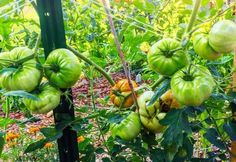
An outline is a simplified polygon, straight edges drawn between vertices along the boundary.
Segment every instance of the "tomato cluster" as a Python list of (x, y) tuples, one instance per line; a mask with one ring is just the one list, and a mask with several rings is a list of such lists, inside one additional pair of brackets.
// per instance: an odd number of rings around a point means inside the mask
[[(137, 94), (137, 105), (139, 109), (138, 114), (133, 112), (119, 124), (111, 124), (112, 136), (118, 136), (125, 140), (131, 140), (138, 136), (141, 129), (141, 125), (147, 130), (153, 133), (161, 133), (166, 127), (160, 124), (160, 120), (164, 118), (166, 114), (170, 109), (177, 108), (182, 108), (186, 106), (198, 106), (208, 99), (212, 93), (216, 84), (214, 79), (207, 67), (200, 65), (191, 63), (191, 60), (187, 51), (177, 40), (169, 38), (163, 38), (151, 46), (147, 55), (147, 60), (149, 65), (152, 70), (162, 75), (171, 79), (170, 86), (172, 88), (165, 92), (160, 98), (153, 102), (153, 97), (155, 93), (152, 91), (146, 91), (141, 94)], [(200, 28), (193, 33), (192, 38), (194, 50), (200, 57), (209, 60), (215, 60), (221, 57), (225, 53), (232, 51), (236, 46), (236, 24), (229, 20), (221, 20), (213, 25), (212, 27), (206, 26)], [(127, 80), (123, 79), (116, 84), (112, 89), (110, 94), (111, 100), (115, 106), (126, 108), (132, 106), (134, 102), (131, 93), (131, 88), (130, 88)], [(133, 87), (137, 87), (136, 83), (132, 81)]]
[[(119, 123), (114, 124), (111, 124), (110, 128), (113, 137), (117, 136), (124, 140), (132, 140), (138, 136), (141, 130), (142, 126), (147, 130), (153, 133), (158, 133), (162, 132), (165, 128), (164, 126), (159, 123), (159, 120), (163, 119), (168, 111), (172, 108), (178, 108), (181, 106), (173, 95), (171, 90), (169, 90), (165, 93), (157, 100), (152, 104), (148, 106), (147, 106), (149, 101), (150, 101), (154, 94), (154, 92), (152, 91), (146, 91), (140, 95), (138, 96), (137, 100), (139, 109), (139, 113), (133, 112), (126, 118)], [(126, 80), (121, 80), (124, 81)]]
[(197, 30), (193, 35), (193, 46), (196, 53), (203, 58), (209, 60), (215, 60), (219, 58), (222, 54), (227, 53), (233, 50), (236, 46), (236, 24), (233, 22), (229, 20), (221, 20), (214, 24), (212, 28), (210, 28), (207, 26), (205, 26)]
[[(46, 113), (52, 110), (57, 107), (60, 103), (61, 93), (60, 88), (68, 88), (74, 85), (80, 76), (81, 70), (80, 63), (77, 57), (70, 51), (66, 49), (58, 49), (51, 52), (43, 65), (36, 61), (33, 51), (26, 47), (18, 47), (9, 52), (4, 52), (0, 54), (0, 69), (3, 71), (0, 75), (0, 87), (8, 91), (17, 90), (22, 90), (30, 93), (35, 96), (36, 96), (37, 100), (33, 100), (32, 98), (24, 98), (23, 101), (27, 108), (33, 113)], [(43, 76), (47, 77), (47, 81), (42, 81)]]

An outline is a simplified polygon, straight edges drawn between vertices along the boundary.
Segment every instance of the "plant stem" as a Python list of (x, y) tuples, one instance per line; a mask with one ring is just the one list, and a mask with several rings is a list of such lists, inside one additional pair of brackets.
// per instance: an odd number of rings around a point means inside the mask
[[(6, 111), (5, 118), (9, 118), (10, 108), (10, 101), (9, 97), (6, 97), (6, 102), (5, 100), (6, 104)], [(5, 132), (6, 131), (7, 125), (5, 122), (4, 127)]]
[(195, 19), (196, 21), (197, 14), (201, 4), (201, 0), (195, 0), (194, 6), (193, 10), (191, 14), (190, 21), (186, 30), (186, 32), (189, 32), (192, 28), (194, 24)]
[(129, 84), (130, 89), (131, 87), (132, 96), (138, 111), (139, 113), (139, 107), (137, 101), (136, 93), (135, 93), (131, 78), (127, 62), (125, 60), (124, 55), (121, 49), (121, 45), (118, 38), (115, 28), (112, 18), (111, 14), (110, 13), (110, 7), (106, 0), (102, 0), (105, 10), (107, 14), (108, 22), (109, 20), (110, 27), (112, 31), (112, 33), (114, 37), (115, 42), (118, 52), (120, 58), (124, 69), (125, 74)]
[[(94, 97), (94, 85), (93, 72), (93, 68), (90, 69), (91, 75), (89, 76), (90, 84), (91, 96), (92, 100), (92, 104), (93, 112), (96, 112), (95, 95)], [(98, 116), (95, 117), (95, 118), (100, 134), (104, 143), (104, 147), (105, 146), (107, 150), (109, 155), (112, 157), (111, 155), (111, 151), (110, 150), (106, 144), (105, 141), (106, 141), (104, 135), (102, 131), (102, 129), (99, 123)]]
[(186, 35), (192, 28), (194, 24), (195, 19), (196, 21), (197, 14), (201, 4), (201, 0), (195, 0), (194, 6), (193, 10), (191, 14), (190, 20), (187, 27), (184, 36), (183, 34), (183, 39), (181, 40), (184, 40)]
[(152, 86), (151, 84), (151, 89), (154, 91), (158, 85), (159, 85), (166, 79), (168, 78), (164, 76), (161, 76)]
[(39, 45), (41, 40), (41, 34), (39, 34), (36, 41), (34, 49), (34, 53), (36, 55), (34, 56), (37, 62), (40, 62), (38, 56), (37, 52), (38, 52)]
[(35, 57), (35, 54), (31, 54), (31, 55), (25, 57), (16, 61), (15, 64), (20, 64), (32, 59)]
[(111, 78), (111, 76), (98, 65), (86, 57), (84, 56), (79, 52), (72, 47), (71, 46), (67, 46), (68, 49), (72, 51), (75, 55), (87, 63), (95, 67), (95, 69), (101, 73), (108, 81), (113, 87), (115, 84), (114, 80)]
[(224, 144), (224, 145), (226, 149), (229, 153), (231, 152), (228, 147), (224, 140), (224, 139), (221, 133), (216, 121), (212, 115), (211, 114), (208, 108), (206, 106), (206, 110), (211, 120), (212, 120), (218, 134)]

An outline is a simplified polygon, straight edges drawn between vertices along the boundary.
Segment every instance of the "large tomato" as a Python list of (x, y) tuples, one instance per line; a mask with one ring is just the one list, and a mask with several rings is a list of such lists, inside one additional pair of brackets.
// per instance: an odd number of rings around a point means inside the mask
[(233, 21), (227, 20), (222, 20), (220, 21), (219, 21), (215, 24), (214, 24), (209, 34), (209, 42), (211, 46), (215, 51), (225, 53), (232, 51), (236, 46), (236, 25)]
[(154, 133), (158, 133), (162, 132), (165, 127), (160, 124), (159, 121), (165, 117), (166, 113), (161, 112), (160, 107), (159, 101), (158, 101), (153, 104), (149, 106), (147, 106), (147, 104), (150, 100), (154, 94), (154, 92), (152, 91), (147, 91), (145, 92), (137, 98), (137, 102), (138, 100), (140, 118), (143, 125), (149, 130)]
[(188, 57), (186, 54), (186, 52), (181, 49), (181, 43), (173, 39), (168, 38), (164, 38), (166, 39), (163, 39), (154, 44), (150, 49), (147, 57), (149, 65), (150, 65), (151, 69), (163, 75), (171, 76), (172, 75), (177, 71), (182, 68), (186, 65), (188, 64)]
[(137, 137), (141, 130), (141, 124), (138, 113), (132, 112), (128, 117), (121, 121), (121, 123), (117, 124), (112, 124), (110, 128), (113, 137), (117, 136), (124, 140), (128, 140), (126, 141), (132, 140)]
[[(6, 66), (10, 63), (9, 62), (5, 62), (4, 60), (8, 60), (9, 58), (8, 59), (9, 53), (10, 52), (4, 52), (0, 53), (0, 70), (2, 70), (5, 66), (8, 67)], [(0, 88), (4, 88), (2, 87), (3, 75), (4, 75), (8, 74), (6, 72), (4, 73), (0, 73)]]
[(60, 103), (61, 91), (58, 89), (54, 87), (47, 82), (48, 83), (43, 83), (38, 86), (33, 92), (33, 96), (34, 95), (39, 99), (37, 100), (28, 99), (28, 98), (23, 99), (23, 101), (26, 106), (32, 113), (39, 114), (46, 113), (52, 110), (57, 107)]
[(209, 41), (209, 34), (206, 29), (200, 29), (194, 33), (193, 36), (193, 46), (196, 53), (203, 58), (209, 60), (214, 60), (218, 59), (221, 55), (222, 54), (217, 52), (210, 46)]
[(173, 93), (177, 100), (178, 101), (182, 104), (188, 106), (198, 106), (202, 104), (211, 94), (215, 85), (214, 79), (213, 78), (211, 74), (207, 68), (201, 65), (192, 65), (191, 67), (187, 66), (180, 70), (174, 74), (171, 80), (171, 88)]
[[(110, 94), (110, 98), (113, 104), (118, 107), (122, 108), (126, 108), (132, 106), (134, 102), (133, 98), (131, 94), (131, 89), (130, 87), (127, 79), (120, 79), (111, 89)], [(136, 83), (137, 82), (132, 81), (132, 84), (134, 88), (138, 87)]]
[(45, 74), (48, 80), (53, 84), (60, 88), (69, 88), (75, 84), (80, 77), (81, 71), (81, 66), (79, 61), (76, 55), (75, 55), (70, 51), (66, 49), (56, 49), (50, 53), (45, 62), (45, 64), (50, 66), (50, 68), (45, 68)]
[[(1, 75), (2, 79), (2, 87), (8, 90), (24, 90), (28, 92), (30, 92), (35, 89), (35, 88), (39, 83), (42, 77), (41, 72), (37, 67), (37, 63), (35, 59), (31, 59), (29, 60), (19, 64), (15, 64), (9, 63), (5, 66), (14, 69), (3, 73), (5, 74)], [(14, 48), (11, 52), (4, 54), (4, 58), (9, 60), (16, 61), (24, 58), (33, 54), (33, 51), (25, 47), (16, 47), (18, 48)], [(0, 63), (7, 63), (4, 61), (0, 61)]]

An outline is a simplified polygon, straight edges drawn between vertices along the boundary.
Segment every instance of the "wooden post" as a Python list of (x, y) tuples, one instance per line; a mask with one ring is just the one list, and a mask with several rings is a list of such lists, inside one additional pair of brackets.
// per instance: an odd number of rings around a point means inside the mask
[[(66, 48), (66, 43), (64, 27), (62, 9), (61, 0), (37, 0), (37, 8), (40, 20), (40, 23), (42, 39), (45, 55), (46, 58), (52, 50), (59, 48)], [(59, 157), (61, 162), (73, 162), (79, 160), (79, 153), (77, 141), (77, 133), (68, 127), (63, 130), (63, 136), (57, 140), (59, 153)], [(65, 121), (66, 119), (70, 120), (74, 120), (75, 117), (74, 112), (74, 107), (70, 103), (67, 98), (63, 95), (61, 99), (61, 104), (53, 111), (54, 115), (55, 125)], [(60, 89), (64, 92), (68, 89)], [(70, 100), (73, 100), (70, 94)], [(69, 89), (70, 93), (71, 95), (71, 89)]]

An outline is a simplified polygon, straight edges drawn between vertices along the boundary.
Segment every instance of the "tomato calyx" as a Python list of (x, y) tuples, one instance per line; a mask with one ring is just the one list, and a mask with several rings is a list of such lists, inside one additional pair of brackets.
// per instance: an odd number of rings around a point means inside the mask
[(56, 73), (60, 71), (60, 67), (58, 65), (54, 64), (52, 64), (50, 68), (54, 73)]
[(113, 93), (117, 96), (125, 97), (125, 96), (121, 94), (123, 93), (119, 90), (112, 90), (112, 94)]
[(164, 56), (167, 58), (171, 58), (173, 56), (174, 52), (170, 51), (163, 51)]
[(183, 80), (188, 81), (193, 81), (194, 79), (193, 75), (191, 74), (191, 70), (192, 64), (190, 64), (187, 70), (188, 71), (184, 71), (182, 72), (186, 75), (183, 76)]

